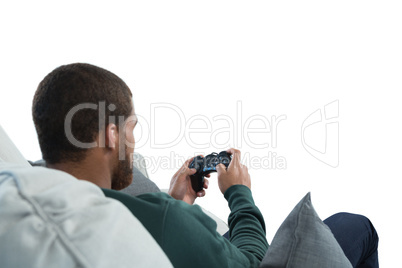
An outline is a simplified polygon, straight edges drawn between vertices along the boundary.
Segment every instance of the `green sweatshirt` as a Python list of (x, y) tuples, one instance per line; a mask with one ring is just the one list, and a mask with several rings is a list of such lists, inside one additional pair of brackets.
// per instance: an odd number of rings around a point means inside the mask
[(102, 189), (106, 196), (120, 201), (137, 217), (151, 234), (167, 255), (174, 267), (258, 267), (268, 248), (265, 231), (265, 223), (261, 213), (254, 203), (250, 189), (242, 185), (233, 185), (225, 192), (224, 196), (228, 202), (231, 212), (228, 218), (230, 241), (216, 232), (216, 222), (202, 212), (201, 208), (197, 205), (190, 205), (182, 201), (177, 200), (164, 193), (153, 193), (145, 194), (134, 197), (114, 190)]

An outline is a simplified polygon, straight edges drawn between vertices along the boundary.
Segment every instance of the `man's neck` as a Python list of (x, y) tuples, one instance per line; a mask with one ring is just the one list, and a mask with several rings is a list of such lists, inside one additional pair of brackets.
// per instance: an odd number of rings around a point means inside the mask
[(98, 162), (96, 158), (86, 157), (85, 159), (79, 162), (69, 162), (67, 161), (59, 163), (53, 164), (47, 164), (47, 167), (63, 171), (71, 175), (80, 180), (84, 180), (89, 181), (97, 185), (102, 188), (111, 189), (112, 182), (111, 181), (111, 173), (109, 168), (107, 164), (102, 164), (101, 160)]

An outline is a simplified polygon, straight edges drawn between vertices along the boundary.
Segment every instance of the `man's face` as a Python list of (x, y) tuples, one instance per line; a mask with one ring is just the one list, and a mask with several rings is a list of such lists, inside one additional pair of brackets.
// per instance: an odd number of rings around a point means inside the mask
[(133, 178), (133, 168), (132, 157), (134, 150), (135, 141), (134, 134), (134, 129), (137, 123), (137, 119), (133, 107), (132, 111), (131, 116), (124, 121), (119, 123), (119, 141), (118, 150), (116, 150), (116, 155), (115, 155), (117, 163), (116, 167), (113, 172), (112, 177), (112, 189), (116, 190), (120, 190), (125, 188), (129, 186), (132, 182)]

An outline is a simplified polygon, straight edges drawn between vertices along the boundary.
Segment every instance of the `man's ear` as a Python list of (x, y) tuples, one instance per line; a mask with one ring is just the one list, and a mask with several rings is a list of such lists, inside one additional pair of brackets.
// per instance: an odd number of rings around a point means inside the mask
[(106, 148), (115, 148), (117, 147), (118, 139), (118, 133), (117, 126), (114, 124), (110, 124), (106, 127), (105, 136), (105, 142)]

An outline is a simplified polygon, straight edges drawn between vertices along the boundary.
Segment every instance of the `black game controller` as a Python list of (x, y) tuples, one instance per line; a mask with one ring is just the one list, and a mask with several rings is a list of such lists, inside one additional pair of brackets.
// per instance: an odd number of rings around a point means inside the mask
[(231, 161), (231, 155), (226, 152), (227, 151), (223, 151), (218, 154), (213, 152), (205, 157), (200, 156), (196, 156), (190, 164), (188, 168), (194, 168), (197, 170), (196, 173), (190, 176), (191, 180), (192, 187), (196, 193), (203, 189), (204, 181), (204, 176), (213, 172), (217, 172), (215, 167), (219, 164), (224, 164), (227, 169)]

